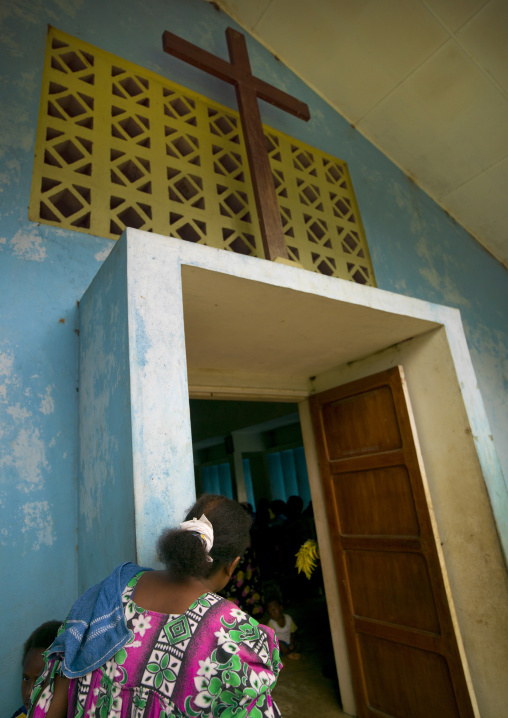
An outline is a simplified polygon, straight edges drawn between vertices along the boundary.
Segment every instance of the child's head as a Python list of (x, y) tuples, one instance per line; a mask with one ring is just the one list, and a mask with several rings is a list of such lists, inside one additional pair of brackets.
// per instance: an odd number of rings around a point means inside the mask
[(33, 686), (37, 678), (44, 668), (43, 652), (52, 644), (56, 636), (61, 622), (57, 621), (48, 621), (35, 629), (24, 644), (22, 660), (22, 697), (25, 707), (28, 707)]
[(271, 619), (278, 621), (282, 618), (283, 612), (283, 608), (280, 602), (277, 598), (273, 598), (267, 602), (267, 611)]

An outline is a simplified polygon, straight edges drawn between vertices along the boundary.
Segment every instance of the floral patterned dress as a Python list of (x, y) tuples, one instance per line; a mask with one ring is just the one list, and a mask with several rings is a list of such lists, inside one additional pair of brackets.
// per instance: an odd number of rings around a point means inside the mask
[[(230, 602), (213, 593), (205, 593), (194, 602), (184, 614), (169, 615), (146, 610), (136, 605), (131, 598), (140, 573), (129, 582), (122, 594), (123, 606), (130, 637), (126, 645), (101, 667), (82, 677), (70, 681), (68, 718), (201, 718), (213, 716), (223, 718), (278, 718), (280, 714), (270, 695), (281, 667), (277, 640), (272, 630), (259, 624)], [(61, 673), (61, 657), (49, 659), (44, 672), (35, 684), (32, 700), (35, 705), (30, 718), (44, 718), (51, 704), (55, 676)]]

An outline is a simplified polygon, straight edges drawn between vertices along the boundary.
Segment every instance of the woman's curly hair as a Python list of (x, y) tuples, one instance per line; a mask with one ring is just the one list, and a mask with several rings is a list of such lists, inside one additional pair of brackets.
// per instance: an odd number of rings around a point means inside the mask
[(214, 542), (209, 554), (213, 562), (208, 561), (206, 549), (199, 536), (191, 532), (178, 529), (166, 529), (159, 538), (157, 545), (158, 554), (161, 561), (175, 578), (181, 579), (186, 577), (206, 578), (224, 566), (229, 566), (237, 556), (242, 556), (250, 542), (250, 528), (253, 521), (243, 507), (237, 502), (220, 495), (205, 494), (192, 506), (185, 517), (185, 521), (200, 517), (203, 513), (213, 526)]

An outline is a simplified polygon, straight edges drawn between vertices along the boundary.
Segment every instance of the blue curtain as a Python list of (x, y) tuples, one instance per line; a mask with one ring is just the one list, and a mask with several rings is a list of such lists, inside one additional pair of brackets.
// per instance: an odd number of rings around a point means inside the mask
[(281, 457), (281, 452), (274, 452), (267, 455), (267, 459), (271, 492), (272, 500), (279, 499), (285, 501), (287, 500)]
[(290, 495), (300, 495), (306, 508), (311, 499), (307, 470), (303, 446), (298, 448), (271, 453), (267, 454), (267, 459), (272, 499), (280, 499), (286, 502)]
[(242, 459), (243, 466), (245, 485), (247, 498), (247, 502), (251, 504), (255, 511), (255, 503), (251, 470), (250, 461), (248, 458)]
[(201, 477), (202, 489), (204, 493), (220, 494), (232, 499), (233, 497), (232, 482), (230, 464), (227, 462), (221, 464), (202, 467), (201, 472)]
[(298, 487), (298, 495), (302, 498), (305, 508), (307, 507), (311, 500), (309, 481), (304, 449), (303, 446), (294, 450), (294, 454)]
[[(286, 502), (290, 495), (298, 495), (302, 498), (305, 508), (311, 500), (304, 451), (303, 446), (299, 448), (270, 453), (266, 455), (267, 459), (272, 499), (280, 499)], [(224, 495), (233, 499), (233, 489), (230, 462), (226, 462), (219, 464), (201, 467), (201, 482), (203, 492)], [(249, 458), (244, 458), (243, 464), (247, 501), (255, 508), (255, 504), (251, 468)]]

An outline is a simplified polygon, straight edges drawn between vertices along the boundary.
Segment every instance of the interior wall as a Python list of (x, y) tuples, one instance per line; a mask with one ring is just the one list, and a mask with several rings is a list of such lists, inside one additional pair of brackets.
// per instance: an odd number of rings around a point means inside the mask
[[(227, 60), (225, 29), (229, 26), (242, 30), (228, 17), (203, 0), (155, 0), (141, 5), (138, 0), (81, 0), (34, 2), (3, 0), (0, 21), (1, 104), (0, 109), (0, 283), (3, 303), (0, 324), (0, 556), (2, 568), (12, 577), (3, 594), (11, 610), (0, 650), (1, 710), (9, 716), (19, 705), (19, 665), (23, 640), (43, 620), (62, 617), (77, 594), (76, 534), (77, 530), (77, 394), (79, 317), (76, 302), (81, 298), (114, 244), (111, 240), (31, 222), (27, 219), (46, 38), (48, 24), (169, 78), (226, 105), (236, 106), (233, 88), (161, 52), (161, 31), (166, 28)], [(508, 475), (508, 402), (506, 381), (508, 281), (506, 271), (398, 169), (307, 86), (253, 39), (246, 37), (254, 73), (308, 103), (312, 117), (307, 124), (261, 102), (262, 119), (271, 126), (347, 161), (357, 196), (379, 287), (460, 308), (498, 453)]]
[(268, 470), (264, 456), (264, 455), (258, 453), (250, 455), (248, 453), (246, 456), (250, 461), (254, 495), (256, 503), (262, 498), (271, 497), (270, 484)]
[(234, 431), (247, 428), (274, 419), (284, 417), (295, 412), (294, 405), (280, 402), (242, 401), (228, 401), (198, 400), (191, 398), (190, 404), (193, 444), (213, 437), (230, 435)]
[[(230, 461), (232, 470), (236, 475), (238, 494), (242, 492), (243, 467), (238, 464), (247, 457), (250, 463), (255, 501), (264, 498), (273, 499), (267, 462), (267, 452), (272, 451), (281, 451), (303, 446), (302, 434), (295, 403), (227, 400), (198, 400), (190, 399), (190, 406), (192, 435), (197, 492), (201, 491), (201, 467)], [(232, 442), (226, 442), (226, 437), (230, 438)]]
[[(314, 389), (318, 392), (399, 365), (404, 369), (424, 463), (456, 614), (482, 718), (495, 718), (503, 713), (508, 699), (508, 687), (504, 677), (508, 656), (508, 575), (496, 530), (491, 508), (444, 328), (440, 328), (375, 355), (348, 364), (316, 378)], [(336, 616), (338, 594), (334, 590), (329, 601), (331, 615)], [(329, 541), (324, 540), (323, 547), (329, 566), (331, 561)], [(314, 500), (323, 502), (318, 493)]]

